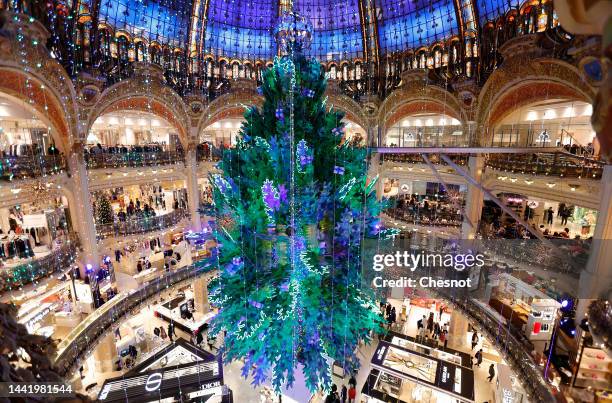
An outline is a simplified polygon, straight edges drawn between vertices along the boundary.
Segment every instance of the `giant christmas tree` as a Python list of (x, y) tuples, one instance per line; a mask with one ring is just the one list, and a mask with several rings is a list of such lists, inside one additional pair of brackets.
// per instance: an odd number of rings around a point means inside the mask
[(212, 286), (211, 300), (221, 308), (213, 323), (213, 333), (226, 330), (224, 357), (226, 361), (244, 359), (243, 376), (252, 375), (255, 385), (270, 378), (276, 389), (293, 383), (295, 366), (302, 366), (307, 385), (312, 390), (331, 385), (330, 363), (335, 360), (350, 371), (359, 367), (356, 350), (359, 340), (369, 340), (373, 332), (381, 331), (381, 319), (371, 295), (361, 284), (363, 238), (380, 236), (379, 214), (381, 207), (374, 195), (374, 182), (367, 182), (367, 150), (353, 146), (344, 140), (343, 114), (326, 105), (324, 94), (326, 82), (320, 63), (302, 56), (303, 39), (308, 37), (308, 22), (294, 13), (286, 13), (281, 21), (279, 30), (288, 46), (288, 55), (276, 59), (273, 67), (264, 72), (261, 90), (265, 100), (262, 108), (248, 108), (236, 147), (225, 151), (220, 167), (223, 173), (211, 176), (218, 217), (219, 260), (220, 276)]

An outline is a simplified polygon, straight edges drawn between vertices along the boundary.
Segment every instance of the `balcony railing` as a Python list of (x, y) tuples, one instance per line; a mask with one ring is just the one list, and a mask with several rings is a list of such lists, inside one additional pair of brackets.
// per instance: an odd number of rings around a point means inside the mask
[(154, 166), (174, 164), (184, 161), (184, 154), (180, 151), (132, 151), (123, 153), (121, 152), (113, 153), (109, 152), (89, 153), (85, 154), (84, 158), (88, 169), (110, 168), (129, 167), (137, 167)]
[(124, 236), (149, 232), (168, 228), (175, 225), (188, 216), (187, 212), (183, 209), (177, 209), (167, 214), (137, 219), (129, 219), (125, 221), (118, 221), (107, 224), (96, 224), (96, 230), (98, 237), (102, 239), (113, 236)]
[[(413, 164), (424, 164), (426, 163), (422, 156), (418, 154), (381, 154), (381, 162), (388, 161), (393, 162)], [(449, 155), (449, 157), (452, 161), (458, 165), (467, 165), (469, 157), (468, 155), (456, 155)], [(433, 164), (446, 165), (448, 164), (443, 160), (436, 154), (428, 155), (428, 158)]]
[[(481, 333), (486, 335), (487, 339), (493, 343), (504, 359), (516, 373), (520, 374), (519, 378), (528, 395), (539, 401), (552, 402), (557, 401), (556, 394), (547, 383), (542, 372), (530, 355), (532, 347), (527, 339), (518, 331), (513, 331), (499, 322), (497, 318), (492, 315), (468, 298), (462, 299), (457, 299), (445, 292), (433, 292), (451, 301), (454, 309), (458, 309), (474, 323)], [(440, 288), (435, 291), (448, 290)]]
[(0, 180), (10, 181), (18, 179), (33, 178), (37, 178), (60, 173), (66, 170), (66, 162), (62, 154), (55, 155), (35, 155), (13, 156), (3, 156), (0, 160)]
[(391, 147), (465, 147), (474, 146), (476, 141), (474, 137), (474, 132), (466, 129), (466, 127), (455, 125), (447, 125), (443, 126), (404, 127), (397, 128), (398, 133), (387, 135), (387, 140), (385, 145)]
[(572, 135), (559, 123), (536, 123), (532, 124), (501, 125), (495, 129), (491, 138), (491, 146), (498, 147), (561, 147), (567, 145), (577, 144), (581, 146), (586, 146), (586, 144), (579, 144)]
[(426, 211), (422, 209), (416, 209), (412, 210), (408, 209), (391, 208), (384, 211), (391, 218), (407, 223), (426, 226), (445, 227), (461, 227), (463, 218), (461, 214), (446, 211), (432, 210)]
[(76, 250), (79, 244), (78, 239), (75, 234), (71, 234), (63, 245), (58, 248), (53, 250), (47, 255), (38, 259), (33, 258), (19, 265), (8, 267), (0, 267), (0, 290), (6, 291), (18, 289), (23, 286), (60, 271), (66, 269), (73, 263), (76, 255)]
[(222, 150), (218, 148), (212, 146), (208, 144), (199, 144), (196, 150), (197, 162), (206, 161), (219, 161), (222, 156)]
[(605, 163), (585, 156), (584, 157), (571, 155), (560, 152), (558, 153), (520, 154), (511, 154), (501, 155), (491, 154), (488, 159), (486, 165), (494, 169), (505, 171), (535, 175), (554, 176), (572, 178), (601, 179)]
[(90, 315), (78, 325), (59, 343), (55, 360), (55, 366), (61, 376), (68, 376), (75, 370), (82, 359), (93, 351), (101, 337), (120, 321), (150, 303), (150, 299), (158, 296), (161, 292), (211, 271), (215, 268), (211, 263), (211, 259), (199, 261), (193, 265), (187, 266), (172, 272), (165, 273), (160, 277), (146, 283), (138, 289), (129, 293), (121, 292)]

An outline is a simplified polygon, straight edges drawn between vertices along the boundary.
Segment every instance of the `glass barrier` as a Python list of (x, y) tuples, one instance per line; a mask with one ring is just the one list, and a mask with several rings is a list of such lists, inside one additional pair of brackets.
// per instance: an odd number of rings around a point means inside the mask
[(142, 307), (150, 298), (156, 296), (162, 291), (213, 270), (212, 258), (199, 261), (193, 265), (181, 268), (176, 271), (169, 272), (144, 284), (139, 289), (128, 292), (119, 293), (110, 300), (88, 316), (78, 325), (58, 344), (55, 366), (61, 376), (65, 376), (74, 370), (82, 358), (93, 351), (97, 341), (121, 320)]
[(76, 250), (79, 244), (78, 239), (73, 233), (63, 245), (51, 251), (45, 256), (38, 259), (33, 258), (19, 265), (8, 267), (0, 267), (0, 289), (6, 291), (17, 289), (24, 285), (31, 283), (68, 267), (73, 263), (76, 255)]
[(88, 169), (129, 167), (139, 167), (165, 165), (180, 163), (184, 161), (184, 156), (182, 152), (178, 151), (151, 151), (147, 152), (143, 151), (115, 152), (101, 151), (103, 152), (92, 152), (84, 154), (84, 158)]
[(55, 155), (33, 155), (11, 156), (2, 156), (0, 159), (0, 180), (11, 181), (16, 179), (33, 178), (37, 178), (60, 173), (66, 170), (66, 162), (62, 154)]
[(532, 175), (542, 175), (554, 177), (578, 178), (591, 179), (601, 179), (605, 163), (585, 156), (578, 156), (560, 152), (558, 153), (518, 154), (492, 154), (487, 158), (486, 165), (491, 168), (507, 172), (511, 172), (522, 173)]
[(137, 219), (129, 219), (125, 221), (119, 221), (109, 224), (96, 224), (96, 230), (98, 237), (102, 239), (112, 236), (123, 236), (137, 234), (164, 229), (175, 225), (188, 216), (187, 212), (183, 209), (177, 209), (167, 214), (143, 218)]

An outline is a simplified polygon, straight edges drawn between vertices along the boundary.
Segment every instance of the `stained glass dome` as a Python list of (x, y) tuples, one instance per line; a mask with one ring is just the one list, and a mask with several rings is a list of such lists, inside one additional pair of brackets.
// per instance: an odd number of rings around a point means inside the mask
[(363, 58), (368, 46), (375, 47), (380, 55), (427, 46), (477, 29), (489, 20), (494, 20), (511, 9), (517, 9), (523, 5), (519, 0), (295, 0), (292, 4), (279, 0), (101, 0), (100, 5), (100, 21), (119, 31), (123, 30), (135, 37), (143, 37), (147, 40), (189, 49), (192, 56), (196, 54), (208, 54), (229, 59), (270, 60), (278, 53), (278, 47), (274, 37), (273, 28), (282, 12), (292, 7), (295, 11), (309, 19), (314, 29), (312, 44), (307, 53), (324, 61)]

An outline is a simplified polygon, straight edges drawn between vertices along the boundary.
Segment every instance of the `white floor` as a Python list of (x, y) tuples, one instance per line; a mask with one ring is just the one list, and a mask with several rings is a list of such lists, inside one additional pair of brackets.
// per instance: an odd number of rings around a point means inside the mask
[[(242, 362), (234, 362), (224, 366), (224, 381), (233, 392), (235, 402), (244, 403), (255, 403), (268, 402), (260, 396), (262, 387), (254, 387), (251, 383), (252, 379), (245, 379), (241, 377)], [(129, 325), (143, 324), (149, 343), (149, 351), (170, 343), (167, 338), (163, 341), (153, 335), (153, 328), (161, 326), (167, 326), (167, 324), (153, 315), (153, 306), (144, 309), (121, 327), (122, 337), (129, 337)], [(487, 382), (489, 362), (485, 359), (480, 368), (474, 366), (475, 380), (475, 401), (479, 403), (484, 402), (492, 402), (494, 398), (495, 378), (492, 383)], [(361, 346), (358, 353), (361, 363), (361, 368), (357, 374), (357, 402), (360, 402), (360, 392), (371, 369), (370, 362), (377, 345), (377, 339), (372, 344)], [(428, 309), (412, 306), (408, 313), (407, 320), (398, 326), (398, 330), (412, 336), (416, 336), (416, 323), (419, 318), (429, 313)], [(92, 398), (98, 392), (99, 388), (107, 378), (121, 375), (121, 372), (116, 372), (101, 374), (94, 371), (86, 366), (84, 373), (86, 376), (82, 383), (83, 387), (97, 382), (97, 387), (92, 389)], [(325, 397), (322, 393), (314, 396), (293, 396), (293, 401), (301, 403), (323, 403)], [(348, 384), (348, 376), (344, 379), (334, 376), (334, 382), (340, 391), (342, 384)], [(474, 351), (469, 350), (469, 346), (461, 348), (456, 347), (458, 343), (453, 343), (453, 348), (473, 355)], [(449, 341), (463, 337), (467, 340), (472, 335), (450, 335)], [(450, 321), (450, 314), (444, 313), (442, 319), (443, 324)], [(391, 303), (395, 306), (397, 311), (400, 312), (400, 302), (392, 299)], [(148, 351), (139, 351), (139, 359), (147, 355)], [(179, 336), (187, 339), (188, 335), (181, 332), (177, 329)], [(283, 403), (290, 403), (291, 399), (283, 398)], [(439, 320), (437, 312), (434, 319)], [(204, 350), (208, 350), (208, 346), (204, 346)], [(218, 352), (214, 348), (213, 353)]]

